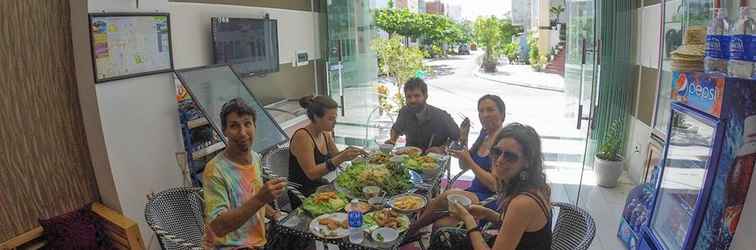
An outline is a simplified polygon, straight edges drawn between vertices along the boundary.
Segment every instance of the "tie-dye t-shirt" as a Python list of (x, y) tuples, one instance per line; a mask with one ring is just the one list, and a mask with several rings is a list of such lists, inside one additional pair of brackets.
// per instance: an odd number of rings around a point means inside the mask
[[(239, 165), (226, 158), (224, 152), (219, 153), (207, 164), (203, 174), (206, 224), (213, 220), (219, 215), (230, 209), (239, 208), (257, 192), (262, 186), (261, 167), (260, 155), (252, 151), (252, 165)], [(212, 242), (212, 249), (233, 249), (243, 247), (263, 247), (266, 242), (265, 226), (263, 221), (265, 210), (263, 206), (257, 213), (238, 229), (222, 237), (214, 237), (212, 232), (206, 233), (206, 242)]]

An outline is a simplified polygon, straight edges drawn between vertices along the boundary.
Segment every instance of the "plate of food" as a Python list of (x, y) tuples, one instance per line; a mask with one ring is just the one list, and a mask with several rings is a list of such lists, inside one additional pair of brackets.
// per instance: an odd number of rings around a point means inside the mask
[(388, 208), (368, 213), (363, 217), (365, 228), (371, 231), (382, 227), (386, 227), (395, 229), (401, 233), (405, 231), (409, 228), (410, 222), (408, 216), (397, 212), (391, 209)]
[(345, 213), (332, 213), (328, 214), (321, 215), (312, 220), (309, 225), (309, 230), (315, 235), (321, 238), (328, 239), (337, 239), (346, 237), (349, 233), (348, 219), (348, 215)]
[(416, 212), (425, 207), (427, 203), (427, 201), (425, 197), (421, 195), (410, 193), (406, 193), (408, 194), (403, 194), (397, 195), (393, 197), (389, 200), (389, 206), (390, 206), (400, 212), (405, 213), (409, 213)]
[(405, 169), (396, 170), (390, 168), (386, 165), (380, 165), (370, 164), (363, 162), (359, 162), (344, 170), (335, 180), (336, 190), (344, 193), (351, 198), (363, 198), (362, 189), (367, 186), (377, 186), (389, 196), (405, 192), (413, 187), (422, 183), (422, 176), (413, 171)]
[(368, 163), (373, 164), (384, 164), (388, 163), (390, 158), (391, 158), (391, 155), (384, 153), (376, 153), (369, 155), (367, 158)]
[[(366, 212), (370, 211), (371, 207), (369, 203), (363, 201), (359, 201), (356, 207), (357, 211), (359, 211), (363, 214), (368, 213)], [(345, 211), (349, 213), (352, 209), (351, 205), (349, 204), (348, 203), (345, 207)]]
[(325, 214), (334, 213), (342, 210), (347, 204), (347, 199), (345, 195), (337, 192), (330, 191), (328, 192), (320, 192), (312, 194), (312, 195), (304, 200), (303, 205), (303, 209), (308, 212), (313, 216), (317, 216)]
[(406, 157), (402, 163), (406, 168), (420, 172), (427, 176), (432, 176), (438, 173), (438, 161), (430, 156), (422, 156), (418, 155), (414, 156)]
[(415, 156), (420, 155), (424, 152), (420, 148), (411, 146), (406, 146), (404, 147), (400, 147), (395, 149), (394, 152), (395, 155), (404, 155)]

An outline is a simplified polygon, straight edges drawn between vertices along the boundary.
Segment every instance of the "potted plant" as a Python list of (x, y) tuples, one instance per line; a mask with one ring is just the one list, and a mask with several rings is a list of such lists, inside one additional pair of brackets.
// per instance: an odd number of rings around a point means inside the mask
[(612, 124), (606, 134), (602, 143), (599, 148), (594, 160), (594, 171), (596, 175), (598, 185), (604, 187), (612, 188), (616, 186), (618, 179), (622, 173), (624, 164), (624, 160), (620, 152), (623, 141), (621, 137), (620, 124), (616, 121), (612, 123)]

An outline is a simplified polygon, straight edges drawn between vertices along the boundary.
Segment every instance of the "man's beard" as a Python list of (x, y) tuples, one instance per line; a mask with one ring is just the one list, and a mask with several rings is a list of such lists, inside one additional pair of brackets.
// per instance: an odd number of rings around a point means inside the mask
[(417, 104), (413, 105), (409, 105), (407, 106), (409, 111), (412, 113), (416, 114), (422, 112), (424, 110), (425, 106), (425, 104)]

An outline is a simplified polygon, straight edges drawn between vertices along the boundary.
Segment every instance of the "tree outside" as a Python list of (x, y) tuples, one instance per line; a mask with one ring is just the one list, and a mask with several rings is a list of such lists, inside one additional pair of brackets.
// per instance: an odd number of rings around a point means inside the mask
[(435, 56), (445, 53), (439, 49), (445, 45), (449, 45), (468, 42), (471, 38), (470, 33), (462, 25), (455, 22), (445, 16), (422, 13), (414, 13), (404, 9), (381, 9), (374, 12), (374, 19), (377, 27), (389, 33), (390, 37), (398, 35), (414, 39), (420, 39), (425, 49), (429, 56)]
[(390, 111), (395, 112), (404, 105), (404, 99), (401, 93), (401, 89), (404, 83), (412, 77), (416, 76), (418, 72), (424, 69), (423, 61), (424, 53), (419, 49), (405, 46), (401, 43), (402, 37), (395, 35), (388, 39), (381, 38), (374, 40), (371, 48), (376, 51), (379, 59), (379, 71), (395, 81), (393, 85), (396, 87), (396, 94), (391, 96), (386, 85), (379, 86), (376, 90), (379, 95), (379, 104), (381, 107), (381, 111)]
[(482, 66), (485, 72), (495, 72), (498, 61), (502, 55), (507, 55), (508, 59), (513, 59), (516, 52), (517, 45), (510, 45), (513, 43), (512, 38), (515, 34), (522, 32), (521, 28), (512, 24), (511, 20), (507, 19), (500, 19), (492, 16), (490, 17), (480, 17), (475, 21), (474, 28), (475, 40), (480, 46), (485, 47), (486, 52), (482, 61)]

